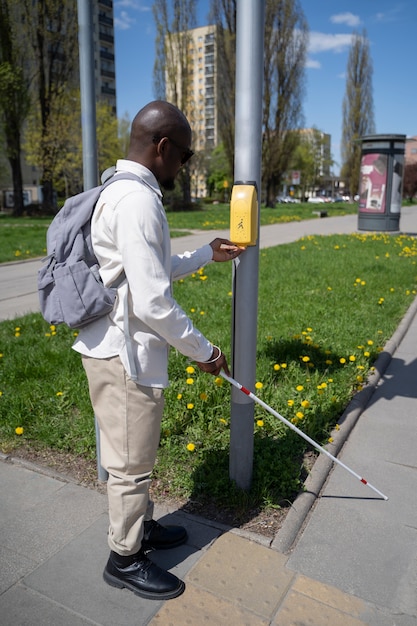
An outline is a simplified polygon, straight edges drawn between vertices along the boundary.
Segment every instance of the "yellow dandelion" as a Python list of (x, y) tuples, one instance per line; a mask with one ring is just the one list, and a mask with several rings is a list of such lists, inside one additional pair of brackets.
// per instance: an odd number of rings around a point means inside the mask
[(63, 395), (63, 392), (62, 391), (58, 391), (56, 394), (57, 397), (59, 397)]
[(281, 368), (282, 367), (278, 364), (274, 364), (274, 369), (275, 371), (279, 371)]
[(296, 413), (296, 417), (299, 419), (303, 419), (304, 415), (301, 411), (299, 411)]
[(329, 437), (328, 439), (328, 443), (333, 443), (334, 440), (333, 437)]
[(187, 409), (192, 410), (194, 408), (194, 404), (192, 403), (187, 403)]
[(201, 392), (199, 396), (202, 401), (206, 401), (208, 396), (207, 395), (205, 392)]
[(196, 312), (195, 311), (195, 308), (191, 308), (190, 311), (192, 313)]
[(178, 393), (177, 396), (177, 400), (181, 400), (183, 396), (182, 393)]
[(214, 383), (215, 381), (215, 384), (219, 387), (223, 385), (223, 378), (219, 377), (216, 377)]
[(294, 404), (294, 400), (290, 399), (287, 401), (287, 405), (290, 407), (292, 407)]
[(23, 427), (16, 427), (15, 431), (16, 435), (22, 435), (24, 431)]
[(351, 362), (355, 362), (356, 360), (356, 356), (352, 355), (349, 356), (349, 361)]
[(224, 418), (220, 418), (219, 421), (223, 424), (227, 424), (227, 422)]
[(200, 311), (200, 315), (202, 316), (206, 314), (205, 313), (204, 311)]
[(367, 345), (372, 346), (374, 343), (374, 341), (372, 340), (368, 340), (367, 343)]
[(257, 423), (256, 421), (258, 427), (263, 427), (264, 425), (264, 421), (260, 419), (258, 421), (257, 419)]
[(193, 374), (195, 372), (195, 368), (193, 366), (189, 366), (186, 368), (186, 372), (189, 374)]
[(369, 356), (370, 358), (370, 353), (369, 351), (365, 351), (364, 354), (364, 356), (368, 358)]
[(304, 409), (309, 408), (310, 404), (311, 403), (307, 400), (303, 400), (301, 403), (301, 405)]
[(346, 363), (346, 359), (343, 357), (341, 358), (339, 359), (341, 360), (339, 360), (341, 364), (345, 364)]
[(296, 388), (296, 390), (300, 392), (301, 391), (303, 391), (304, 387), (301, 385), (297, 385)]
[(263, 387), (263, 383), (261, 382), (256, 382), (255, 384), (255, 388), (258, 389), (262, 389)]
[(324, 362), (328, 365), (331, 365), (333, 363), (331, 359), (328, 359)]
[(186, 380), (186, 384), (188, 385), (192, 385), (194, 383), (194, 379), (192, 378), (187, 378)]
[(282, 369), (286, 369), (287, 368), (287, 364), (285, 363), (281, 363), (281, 367)]
[(195, 449), (195, 444), (190, 442), (191, 443), (188, 443), (186, 447), (188, 451), (193, 452)]
[(303, 356), (302, 359), (303, 362), (308, 363), (310, 361), (310, 357), (308, 356)]
[(338, 424), (335, 425), (335, 430), (338, 431), (340, 430), (340, 425)]

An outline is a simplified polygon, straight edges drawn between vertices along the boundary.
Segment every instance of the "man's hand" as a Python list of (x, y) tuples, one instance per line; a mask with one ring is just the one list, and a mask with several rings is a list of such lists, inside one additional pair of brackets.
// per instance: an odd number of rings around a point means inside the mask
[(228, 376), (230, 376), (230, 374), (226, 358), (220, 349), (214, 345), (212, 355), (210, 360), (206, 362), (195, 362), (201, 371), (217, 376), (220, 372), (223, 369)]
[(229, 261), (235, 258), (241, 254), (245, 249), (244, 247), (237, 246), (227, 239), (217, 238), (210, 243), (213, 250), (213, 261), (220, 262)]

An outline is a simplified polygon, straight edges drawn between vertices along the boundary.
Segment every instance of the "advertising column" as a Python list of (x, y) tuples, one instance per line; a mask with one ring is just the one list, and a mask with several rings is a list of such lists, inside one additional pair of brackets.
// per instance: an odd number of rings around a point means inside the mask
[(359, 197), (358, 230), (384, 231), (398, 231), (401, 208), (403, 171), (404, 165), (405, 135), (375, 135), (362, 137), (362, 150)]

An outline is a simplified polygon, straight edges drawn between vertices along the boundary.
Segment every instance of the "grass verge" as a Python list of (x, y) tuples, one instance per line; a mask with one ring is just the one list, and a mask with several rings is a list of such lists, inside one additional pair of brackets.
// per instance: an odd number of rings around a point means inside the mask
[[(380, 351), (391, 336), (416, 294), (417, 276), (417, 241), (411, 237), (387, 234), (356, 234), (348, 236), (307, 237), (294, 243), (263, 250), (260, 254), (257, 377), (255, 393), (321, 444), (326, 443), (350, 399), (364, 384)], [(226, 382), (203, 374), (172, 349), (169, 364), (171, 385), (166, 391), (166, 405), (154, 482), (155, 495), (201, 503), (209, 501), (242, 514), (250, 508), (277, 508), (294, 499), (306, 476), (304, 460), (309, 444), (255, 404), (253, 484), (250, 493), (239, 492), (228, 477), (228, 455), (230, 431), (230, 390)], [(11, 452), (22, 444), (58, 450), (92, 460), (95, 454), (94, 421), (79, 355), (70, 349), (75, 333), (65, 327), (51, 328), (37, 313), (0, 324), (0, 444), (2, 452)], [(231, 280), (229, 265), (213, 264), (175, 285), (175, 296), (202, 332), (227, 352), (230, 342)]]
[[(31, 217), (15, 218), (0, 214), (0, 235), (1, 239), (0, 254), (0, 263), (45, 256), (46, 252), (46, 230), (52, 218), (37, 218)], [(167, 212), (168, 220), (172, 237), (178, 237), (190, 234), (190, 230), (201, 230), (228, 229), (230, 222), (230, 208), (228, 204), (220, 204), (218, 205), (203, 205), (195, 211), (175, 212)], [(357, 212), (357, 205), (344, 203), (337, 204), (315, 205), (305, 204), (279, 205), (273, 209), (262, 207), (260, 213), (260, 221), (261, 225), (317, 218), (315, 211), (323, 206), (329, 215), (341, 215)]]

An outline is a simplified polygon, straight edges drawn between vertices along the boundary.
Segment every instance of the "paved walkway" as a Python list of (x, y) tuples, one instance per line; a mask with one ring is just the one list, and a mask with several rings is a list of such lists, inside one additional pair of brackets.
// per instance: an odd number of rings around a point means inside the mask
[[(322, 455), (316, 463), (306, 484), (306, 491), (295, 502), (281, 530), (271, 542), (255, 534), (239, 532), (184, 513), (157, 507), (155, 516), (163, 522), (185, 524), (190, 535), (187, 544), (176, 549), (152, 554), (152, 559), (185, 579), (187, 591), (177, 599), (165, 602), (145, 601), (128, 592), (110, 588), (100, 578), (108, 553), (105, 537), (107, 528), (106, 496), (51, 473), (4, 457), (0, 463), (0, 620), (5, 626), (50, 624), (56, 626), (98, 625), (103, 626), (173, 625), (282, 626), (417, 626), (417, 500), (415, 496), (417, 475), (417, 301), (415, 301), (379, 359), (371, 383), (348, 405), (332, 453), (388, 496), (388, 502)], [(271, 245), (309, 234), (308, 227), (328, 232), (351, 232), (357, 228), (351, 216), (269, 227), (261, 237), (261, 247), (271, 235)], [(417, 234), (417, 209), (404, 209), (400, 225), (403, 232)]]

